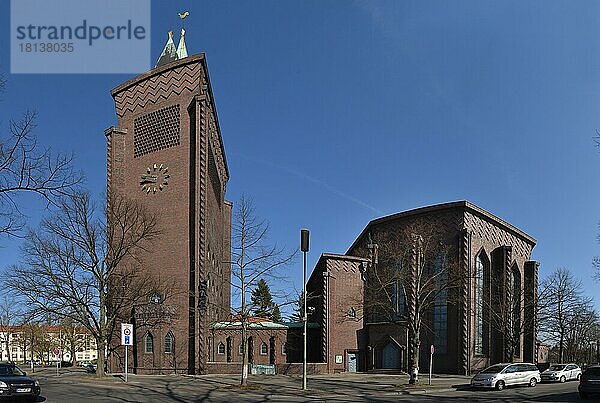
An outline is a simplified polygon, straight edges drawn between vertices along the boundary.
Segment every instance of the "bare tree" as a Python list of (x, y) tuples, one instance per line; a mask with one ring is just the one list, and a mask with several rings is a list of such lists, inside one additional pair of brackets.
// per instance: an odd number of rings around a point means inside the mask
[[(423, 220), (416, 220), (404, 225), (399, 229), (397, 227), (381, 229), (376, 235), (370, 234), (367, 246), (370, 260), (365, 276), (363, 316), (372, 321), (384, 321), (392, 323), (402, 323), (408, 327), (410, 345), (409, 360), (411, 385), (418, 382), (419, 357), (422, 332), (424, 328), (431, 332), (435, 338), (440, 337), (432, 323), (437, 315), (447, 308), (453, 297), (453, 292), (461, 286), (463, 277), (453, 257), (455, 252), (449, 241), (439, 227)], [(426, 318), (433, 318), (432, 322)]]
[(589, 346), (592, 341), (596, 341), (595, 337), (598, 323), (598, 315), (591, 304), (583, 306), (581, 310), (577, 312), (573, 312), (569, 320), (569, 329), (565, 338), (565, 361), (570, 362), (590, 362), (588, 356)]
[(80, 326), (78, 327), (70, 317), (65, 317), (61, 322), (59, 326), (60, 328), (60, 340), (61, 350), (64, 355), (64, 351), (67, 350), (70, 356), (71, 363), (75, 366), (77, 363), (77, 352), (81, 350), (85, 347), (85, 339), (81, 336), (84, 332)]
[[(39, 196), (48, 204), (53, 204), (59, 198), (67, 194), (72, 194), (81, 182), (83, 178), (82, 174), (73, 169), (73, 156), (53, 153), (50, 149), (39, 144), (37, 137), (33, 133), (36, 126), (36, 112), (27, 111), (20, 119), (8, 119), (8, 131), (5, 135), (0, 134), (0, 235), (6, 235), (11, 236), (20, 235), (25, 223), (25, 216), (21, 208), (20, 197), (25, 194), (34, 194)], [(0, 74), (0, 94), (6, 90), (6, 78), (4, 74)]]
[(72, 166), (73, 157), (59, 154), (53, 154), (49, 148), (42, 147), (33, 133), (36, 126), (36, 113), (27, 111), (21, 119), (10, 121), (8, 135), (0, 139), (0, 234), (9, 235), (18, 235), (23, 228), (25, 223), (19, 196), (26, 193), (38, 194), (47, 203), (54, 203), (59, 198), (74, 191), (82, 179), (82, 175), (74, 170)]
[(282, 276), (277, 272), (291, 263), (296, 255), (296, 251), (291, 252), (268, 241), (269, 225), (264, 221), (257, 218), (253, 202), (246, 197), (242, 196), (236, 206), (232, 223), (231, 285), (240, 295), (240, 306), (233, 308), (235, 317), (240, 319), (242, 331), (242, 342), (243, 358), (241, 380), (241, 385), (247, 385), (248, 371), (248, 321), (254, 308), (247, 298), (248, 294), (255, 288), (261, 278), (277, 278)]
[(74, 325), (82, 325), (95, 339), (98, 350), (98, 376), (104, 376), (107, 343), (113, 338), (116, 330), (118, 315), (140, 299), (147, 299), (153, 287), (147, 287), (149, 280), (140, 274), (141, 259), (150, 241), (159, 235), (156, 218), (139, 205), (119, 195), (111, 195), (103, 218), (86, 192), (65, 198), (61, 201), (55, 214), (43, 220), (39, 229), (30, 232), (24, 244), (22, 262), (7, 272), (8, 287), (24, 299), (32, 312), (44, 315), (50, 315), (58, 320), (71, 320)]
[(540, 308), (540, 315), (545, 320), (540, 320), (539, 327), (541, 336), (548, 342), (558, 344), (558, 358), (560, 363), (564, 363), (567, 342), (573, 321), (576, 316), (588, 309), (591, 305), (591, 299), (583, 295), (582, 283), (574, 277), (571, 271), (565, 268), (559, 268), (544, 280), (540, 286), (544, 291), (547, 302)]
[[(550, 301), (547, 295), (549, 290), (540, 286), (535, 291), (534, 298), (527, 298), (520, 271), (515, 268), (511, 268), (508, 277), (500, 273), (490, 274), (489, 279), (484, 283), (484, 278), (479, 279), (482, 287), (489, 291), (489, 295), (485, 294), (483, 298), (476, 298), (471, 309), (473, 313), (479, 312), (484, 315), (485, 328), (484, 332), (493, 332), (503, 341), (500, 361), (512, 362), (521, 352), (521, 340), (524, 334), (531, 329), (535, 329), (540, 321), (544, 321), (545, 315), (549, 312), (546, 308)], [(526, 315), (526, 312), (537, 312), (537, 315)], [(474, 280), (477, 284), (477, 274)]]

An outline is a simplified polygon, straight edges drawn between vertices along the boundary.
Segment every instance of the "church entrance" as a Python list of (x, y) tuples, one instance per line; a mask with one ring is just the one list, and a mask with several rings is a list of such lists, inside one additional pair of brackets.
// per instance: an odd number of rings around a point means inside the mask
[(400, 349), (395, 343), (391, 342), (383, 347), (382, 356), (382, 369), (401, 369), (401, 353)]

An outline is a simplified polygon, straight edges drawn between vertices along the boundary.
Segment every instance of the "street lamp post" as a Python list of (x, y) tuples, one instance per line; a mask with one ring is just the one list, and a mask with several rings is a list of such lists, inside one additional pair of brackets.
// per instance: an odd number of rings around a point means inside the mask
[(301, 229), (301, 250), (303, 253), (303, 319), (304, 323), (303, 342), (303, 380), (302, 389), (305, 390), (307, 389), (307, 307), (306, 276), (307, 272), (306, 267), (306, 259), (307, 253), (309, 249), (309, 230), (305, 229)]

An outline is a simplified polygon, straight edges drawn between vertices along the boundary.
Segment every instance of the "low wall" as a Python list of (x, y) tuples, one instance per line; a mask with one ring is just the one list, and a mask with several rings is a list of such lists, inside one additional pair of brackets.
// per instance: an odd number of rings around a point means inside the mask
[[(284, 364), (276, 364), (277, 374), (290, 375), (302, 375), (303, 371), (303, 363), (286, 363)], [(311, 375), (318, 374), (327, 374), (327, 363), (307, 363), (307, 374)]]
[[(206, 374), (241, 374), (242, 364), (238, 362), (234, 363), (210, 362), (206, 364)], [(303, 369), (302, 363), (285, 363), (283, 364), (276, 364), (276, 373), (284, 375), (302, 375)], [(307, 373), (311, 375), (316, 374), (327, 374), (327, 363), (307, 363)]]
[(158, 375), (179, 374), (187, 374), (187, 368), (176, 368), (178, 369), (171, 368), (163, 368), (141, 367), (137, 367), (133, 368), (129, 368), (129, 372), (132, 373), (142, 375)]
[(238, 362), (237, 363), (233, 362), (207, 362), (206, 365), (206, 374), (241, 374), (242, 364)]

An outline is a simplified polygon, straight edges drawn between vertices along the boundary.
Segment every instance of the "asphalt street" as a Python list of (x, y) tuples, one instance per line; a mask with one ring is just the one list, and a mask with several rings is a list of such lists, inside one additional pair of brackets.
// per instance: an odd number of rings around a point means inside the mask
[(445, 402), (565, 402), (580, 401), (577, 391), (578, 382), (568, 382), (564, 384), (541, 384), (534, 388), (524, 387), (509, 388), (501, 392), (472, 390), (464, 386), (466, 378), (460, 379), (451, 388), (449, 382), (453, 383), (456, 379), (444, 380), (447, 384), (420, 394), (408, 394), (397, 386), (406, 383), (405, 377), (388, 375), (348, 374), (309, 377), (309, 392), (301, 391), (301, 378), (284, 376), (252, 376), (250, 380), (252, 387), (243, 391), (237, 386), (238, 380), (236, 376), (211, 375), (201, 376), (130, 376), (128, 384), (118, 377), (111, 377), (106, 380), (96, 380), (79, 370), (64, 371), (60, 376), (46, 370), (36, 374), (42, 388), (42, 395), (37, 401), (52, 402), (308, 402)]

